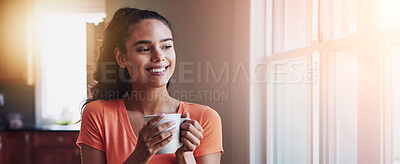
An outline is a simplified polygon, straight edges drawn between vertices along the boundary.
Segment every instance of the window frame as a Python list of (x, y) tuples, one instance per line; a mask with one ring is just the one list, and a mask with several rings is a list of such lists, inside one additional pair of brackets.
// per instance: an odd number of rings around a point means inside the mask
[[(358, 53), (357, 61), (359, 61), (358, 74), (358, 119), (357, 123), (358, 129), (358, 145), (357, 158), (359, 163), (375, 163), (379, 162), (383, 164), (383, 160), (389, 153), (384, 145), (387, 140), (385, 140), (386, 133), (383, 121), (387, 115), (384, 110), (383, 103), (387, 104), (388, 95), (387, 88), (383, 90), (383, 85), (388, 81), (387, 76), (382, 80), (386, 67), (383, 59), (380, 44), (383, 42), (400, 38), (400, 29), (392, 28), (393, 29), (380, 30), (380, 15), (379, 0), (357, 0), (357, 24), (357, 29), (356, 33), (340, 38), (324, 39), (332, 37), (333, 31), (329, 25), (324, 27), (321, 23), (323, 23), (326, 16), (321, 15), (321, 0), (309, 0), (311, 5), (310, 26), (310, 46), (277, 53), (273, 52), (277, 43), (273, 37), (275, 32), (273, 23), (274, 13), (274, 0), (254, 0), (252, 7), (259, 5), (263, 5), (265, 24), (265, 28), (261, 40), (260, 35), (255, 34), (261, 30), (256, 30), (254, 21), (263, 22), (258, 18), (252, 18), (251, 31), (251, 44), (254, 49), (251, 54), (251, 65), (259, 63), (259, 59), (266, 65), (277, 61), (306, 56), (310, 62), (318, 66), (315, 72), (318, 76), (317, 82), (310, 87), (312, 100), (312, 129), (310, 137), (313, 142), (312, 159), (309, 163), (333, 163), (331, 152), (334, 150), (329, 142), (332, 137), (330, 130), (334, 124), (325, 119), (332, 116), (327, 113), (332, 106), (328, 103), (334, 97), (334, 93), (330, 93), (328, 89), (331, 85), (327, 82), (336, 78), (327, 76), (333, 73), (329, 65), (335, 64), (334, 62), (327, 59), (335, 52), (355, 47)], [(266, 132), (265, 143), (266, 163), (272, 163), (273, 159), (267, 151), (271, 151), (270, 145), (272, 142), (268, 135), (274, 132), (268, 130), (272, 123), (269, 114), (273, 104), (273, 95), (265, 94), (266, 96), (264, 107), (266, 116), (265, 126)], [(265, 93), (272, 89), (269, 83), (262, 87), (255, 85), (251, 85), (251, 98), (262, 95), (257, 89), (264, 89)], [(369, 71), (370, 75), (379, 79), (372, 82), (368, 82), (369, 78), (362, 75)], [(371, 97), (366, 96), (368, 92), (378, 93), (372, 96), (376, 101), (368, 101)], [(256, 41), (264, 42), (264, 46), (253, 46)], [(254, 105), (251, 109), (254, 114), (259, 113)], [(265, 55), (262, 57), (257, 51), (263, 51)], [(367, 143), (371, 143), (371, 146), (364, 150)], [(324, 30), (330, 33), (322, 32)], [(365, 61), (363, 58), (369, 58)], [(251, 136), (256, 134), (252, 132)], [(363, 88), (368, 88), (367, 91)], [(325, 0), (332, 2), (332, 0)], [(319, 53), (317, 56), (315, 52)], [(320, 124), (313, 124), (316, 122)]]

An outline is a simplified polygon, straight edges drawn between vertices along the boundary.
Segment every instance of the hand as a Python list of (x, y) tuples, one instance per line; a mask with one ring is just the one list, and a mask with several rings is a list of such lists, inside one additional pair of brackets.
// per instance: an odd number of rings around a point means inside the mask
[(136, 148), (129, 158), (124, 162), (127, 163), (133, 162), (136, 163), (145, 163), (149, 162), (156, 152), (162, 148), (170, 142), (174, 138), (174, 134), (178, 129), (176, 127), (168, 131), (164, 132), (163, 131), (173, 126), (177, 122), (171, 121), (157, 126), (152, 129), (152, 127), (158, 123), (164, 116), (166, 114), (161, 114), (151, 119), (146, 123), (145, 123), (143, 128), (140, 130)]
[[(182, 154), (185, 152), (193, 152), (200, 144), (200, 142), (203, 138), (203, 133), (204, 131), (200, 124), (195, 120), (185, 120), (181, 125), (180, 140), (183, 144), (183, 146), (177, 150), (176, 154)], [(190, 113), (186, 112), (181, 116), (184, 118), (190, 118), (189, 114)]]

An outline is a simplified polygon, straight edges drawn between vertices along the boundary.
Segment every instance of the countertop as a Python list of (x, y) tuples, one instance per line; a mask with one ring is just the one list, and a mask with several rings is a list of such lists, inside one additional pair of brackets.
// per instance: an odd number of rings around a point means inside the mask
[(8, 129), (0, 130), (0, 131), (4, 132), (21, 131), (80, 131), (80, 123), (76, 124), (70, 125), (60, 125), (56, 124), (52, 125), (42, 125), (34, 127), (29, 127), (18, 129)]
[(59, 124), (52, 125), (42, 125), (37, 127), (38, 130), (49, 131), (80, 131), (80, 127), (81, 127), (80, 123), (76, 124), (70, 125), (57, 125)]

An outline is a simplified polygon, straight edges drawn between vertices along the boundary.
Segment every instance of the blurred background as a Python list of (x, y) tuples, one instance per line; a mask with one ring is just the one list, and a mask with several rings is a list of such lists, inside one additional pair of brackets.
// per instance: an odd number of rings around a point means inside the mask
[(133, 7), (157, 11), (171, 22), (174, 32), (174, 42), (177, 58), (177, 65), (168, 90), (173, 97), (181, 100), (208, 105), (217, 111), (222, 119), (224, 152), (221, 163), (318, 164), (400, 164), (400, 0), (220, 0), (216, 1), (146, 0), (0, 0), (0, 163), (80, 163), (79, 150), (75, 143), (81, 125), (73, 123), (80, 119), (81, 106), (88, 94), (88, 84), (92, 84), (98, 48), (101, 44), (102, 32), (115, 11), (122, 7)]

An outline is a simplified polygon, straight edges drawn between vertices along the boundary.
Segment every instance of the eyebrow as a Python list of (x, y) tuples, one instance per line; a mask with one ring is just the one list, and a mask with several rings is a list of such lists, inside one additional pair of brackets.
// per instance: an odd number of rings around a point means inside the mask
[[(137, 42), (132, 46), (135, 46), (141, 44), (150, 44), (153, 42), (149, 40), (141, 40)], [(170, 40), (173, 41), (173, 39), (171, 38), (164, 38), (166, 39), (162, 39), (161, 42), (165, 42)]]

